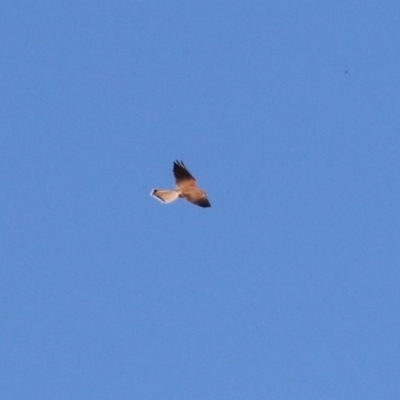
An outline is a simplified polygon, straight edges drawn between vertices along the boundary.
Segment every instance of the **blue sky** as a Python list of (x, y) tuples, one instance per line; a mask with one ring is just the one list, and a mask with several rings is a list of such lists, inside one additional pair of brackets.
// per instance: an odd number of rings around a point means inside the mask
[[(398, 399), (400, 388), (400, 289), (400, 188), (400, 89), (400, 5), (398, 1), (254, 1), (250, 2), (138, 1), (61, 2), (54, 1), (3, 1), (0, 7), (0, 180), (0, 313), (1, 399), (42, 399), (165, 399)], [(153, 187), (173, 187), (172, 161), (182, 159), (209, 196), (213, 208), (201, 209), (181, 200), (165, 206), (148, 195)]]

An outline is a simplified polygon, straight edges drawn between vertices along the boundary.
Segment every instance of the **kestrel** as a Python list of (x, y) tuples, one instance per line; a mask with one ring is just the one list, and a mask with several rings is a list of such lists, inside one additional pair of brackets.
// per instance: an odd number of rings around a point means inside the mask
[(180, 197), (185, 199), (189, 202), (204, 208), (211, 207), (211, 205), (207, 197), (207, 193), (197, 187), (195, 178), (191, 175), (182, 161), (175, 161), (173, 164), (173, 171), (176, 183), (176, 189), (172, 190), (154, 189), (152, 190), (151, 195), (164, 203), (169, 203), (174, 201)]

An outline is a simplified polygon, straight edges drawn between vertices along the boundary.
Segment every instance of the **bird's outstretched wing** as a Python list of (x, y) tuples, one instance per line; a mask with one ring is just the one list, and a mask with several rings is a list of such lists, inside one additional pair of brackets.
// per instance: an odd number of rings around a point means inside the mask
[(185, 199), (193, 204), (197, 205), (201, 207), (206, 208), (211, 207), (211, 205), (209, 201), (205, 192), (199, 189), (195, 188), (193, 188), (185, 193)]
[(175, 161), (173, 165), (173, 171), (175, 178), (176, 182), (176, 186), (181, 189), (184, 188), (191, 187), (195, 187), (196, 185), (196, 181), (194, 177), (193, 177), (187, 169), (183, 162), (184, 161)]

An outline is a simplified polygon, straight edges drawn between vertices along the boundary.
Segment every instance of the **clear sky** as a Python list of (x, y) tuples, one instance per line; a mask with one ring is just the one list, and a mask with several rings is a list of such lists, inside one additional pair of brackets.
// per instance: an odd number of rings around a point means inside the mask
[[(0, 317), (0, 398), (6, 400), (151, 400), (194, 400), (399, 399), (400, 387), (400, 1), (330, 1), (3, 1), (0, 6)], [(209, 197), (213, 207), (205, 210), (181, 200), (165, 205), (148, 195), (153, 187), (173, 188), (172, 161), (182, 159)]]

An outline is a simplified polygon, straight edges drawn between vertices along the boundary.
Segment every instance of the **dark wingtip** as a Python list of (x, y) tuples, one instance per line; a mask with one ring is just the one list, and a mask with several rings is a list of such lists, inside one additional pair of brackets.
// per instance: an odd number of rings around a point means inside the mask
[(195, 204), (199, 206), (204, 208), (208, 208), (212, 206), (211, 205), (208, 199), (202, 199), (198, 201)]

